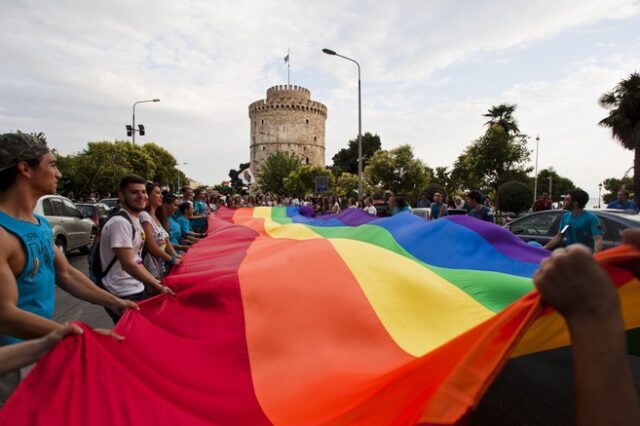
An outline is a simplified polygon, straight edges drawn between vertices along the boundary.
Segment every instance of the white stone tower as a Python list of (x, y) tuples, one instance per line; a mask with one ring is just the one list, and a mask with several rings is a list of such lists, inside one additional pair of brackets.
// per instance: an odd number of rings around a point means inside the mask
[(321, 103), (311, 100), (309, 90), (300, 86), (290, 85), (278, 85), (267, 89), (267, 98), (249, 104), (250, 130), (250, 154), (251, 170), (258, 176), (260, 169), (269, 155), (277, 151), (295, 153), (301, 160), (302, 164), (325, 166), (325, 123), (327, 116), (327, 107)]

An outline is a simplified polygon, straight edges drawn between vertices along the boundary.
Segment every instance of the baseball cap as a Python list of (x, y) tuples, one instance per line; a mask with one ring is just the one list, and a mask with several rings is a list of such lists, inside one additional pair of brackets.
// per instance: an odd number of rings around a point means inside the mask
[(0, 172), (4, 171), (16, 165), (21, 161), (31, 161), (50, 151), (45, 141), (25, 133), (18, 132), (16, 133), (7, 133), (0, 135)]

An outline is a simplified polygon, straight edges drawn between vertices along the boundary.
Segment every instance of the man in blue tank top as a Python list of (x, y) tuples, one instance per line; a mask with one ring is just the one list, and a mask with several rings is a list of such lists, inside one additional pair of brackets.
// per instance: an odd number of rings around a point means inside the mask
[[(0, 135), (0, 346), (16, 343), (22, 339), (36, 339), (64, 326), (52, 320), (54, 309), (54, 283), (78, 298), (113, 309), (138, 308), (134, 302), (120, 299), (97, 287), (83, 274), (71, 266), (64, 255), (53, 243), (52, 230), (46, 219), (33, 213), (36, 203), (41, 196), (55, 193), (57, 183), (61, 176), (56, 164), (56, 160), (44, 141), (27, 134), (16, 133)], [(11, 387), (3, 386), (4, 375), (0, 380), (0, 405), (4, 402)], [(111, 330), (97, 330), (105, 334), (112, 334)]]

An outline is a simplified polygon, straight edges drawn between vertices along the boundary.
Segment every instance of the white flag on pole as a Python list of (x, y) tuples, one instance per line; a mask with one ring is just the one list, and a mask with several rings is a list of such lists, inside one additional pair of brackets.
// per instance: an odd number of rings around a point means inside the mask
[(244, 185), (250, 185), (256, 183), (255, 178), (250, 168), (246, 168), (239, 173), (238, 176), (242, 181)]

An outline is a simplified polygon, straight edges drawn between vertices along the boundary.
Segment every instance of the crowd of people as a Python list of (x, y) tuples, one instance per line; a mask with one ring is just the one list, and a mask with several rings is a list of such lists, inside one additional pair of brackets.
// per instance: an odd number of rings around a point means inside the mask
[[(34, 362), (68, 334), (84, 332), (77, 326), (53, 322), (54, 283), (77, 298), (106, 307), (115, 323), (126, 309), (138, 309), (137, 302), (154, 293), (175, 294), (173, 290), (163, 285), (161, 279), (173, 265), (180, 263), (182, 254), (206, 232), (206, 215), (220, 206), (291, 205), (306, 206), (311, 214), (336, 213), (345, 208), (363, 208), (374, 215), (373, 201), (366, 197), (362, 206), (353, 199), (342, 200), (334, 196), (305, 199), (282, 199), (267, 197), (208, 197), (204, 193), (184, 188), (180, 197), (165, 191), (157, 184), (135, 175), (124, 176), (119, 187), (120, 207), (105, 224), (96, 251), (100, 261), (99, 286), (69, 264), (64, 254), (53, 244), (52, 231), (46, 219), (32, 212), (40, 196), (54, 193), (61, 177), (54, 155), (43, 141), (22, 133), (0, 134), (0, 302), (0, 404), (4, 403)], [(543, 262), (533, 278), (544, 302), (554, 307), (566, 320), (572, 340), (577, 402), (578, 420), (584, 424), (640, 424), (640, 411), (633, 379), (625, 351), (625, 335), (617, 292), (609, 277), (594, 261), (588, 248), (577, 244), (557, 251)], [(492, 214), (481, 193), (472, 191), (467, 194), (466, 206), (453, 200), (457, 210), (468, 209), (469, 215), (486, 220)], [(583, 214), (584, 194), (570, 192), (571, 199), (564, 199), (569, 215)], [(439, 192), (429, 202), (433, 220), (449, 213)], [(410, 208), (403, 198), (389, 195), (387, 203), (395, 214)], [(624, 243), (640, 248), (640, 230), (630, 230), (624, 234)], [(109, 330), (95, 330), (119, 340), (123, 338)]]

